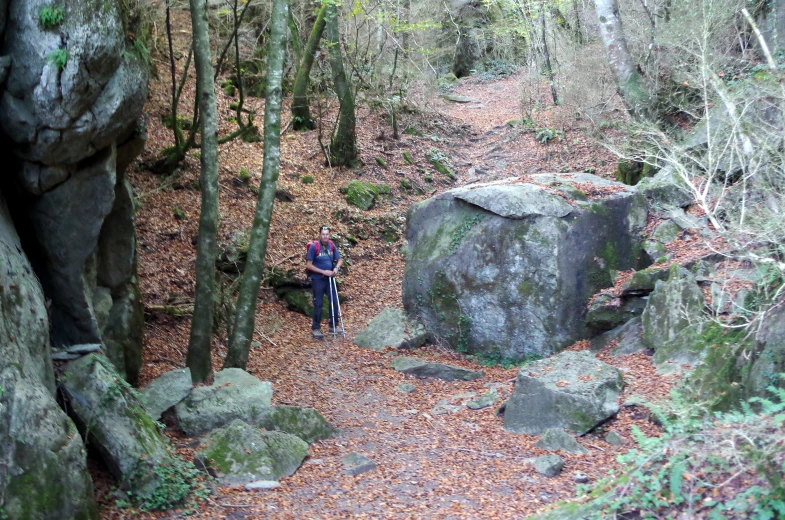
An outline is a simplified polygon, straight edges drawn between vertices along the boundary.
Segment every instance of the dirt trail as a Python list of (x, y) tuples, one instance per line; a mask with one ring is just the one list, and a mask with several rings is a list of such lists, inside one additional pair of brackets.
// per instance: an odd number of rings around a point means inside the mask
[[(260, 518), (323, 519), (364, 518), (523, 518), (553, 502), (575, 496), (574, 473), (580, 471), (597, 481), (614, 463), (617, 450), (605, 442), (600, 433), (588, 435), (580, 441), (590, 452), (584, 455), (564, 455), (565, 467), (560, 477), (550, 479), (536, 473), (526, 459), (547, 454), (533, 445), (537, 437), (504, 433), (502, 419), (495, 416), (495, 407), (437, 415), (432, 409), (442, 401), (457, 405), (496, 387), (502, 400), (509, 396), (517, 369), (484, 368), (433, 345), (416, 352), (430, 359), (486, 371), (484, 377), (471, 383), (412, 379), (390, 370), (390, 353), (369, 352), (352, 345), (352, 337), (384, 306), (401, 306), (401, 283), (404, 262), (396, 246), (369, 240), (354, 248), (352, 268), (344, 280), (349, 301), (345, 305), (346, 339), (317, 341), (310, 338), (309, 319), (286, 310), (269, 291), (262, 290), (258, 315), (259, 345), (252, 349), (248, 371), (274, 385), (273, 403), (316, 407), (343, 433), (338, 437), (311, 445), (310, 456), (293, 477), (284, 479), (277, 490), (249, 493), (240, 489), (220, 488), (193, 518), (255, 519)], [(516, 132), (504, 122), (517, 117), (517, 81), (514, 77), (490, 84), (462, 83), (455, 91), (481, 101), (460, 106), (435, 99), (434, 106), (470, 130), (466, 139), (454, 141), (454, 159), (462, 183), (513, 174), (530, 173), (547, 167), (547, 153), (529, 134)], [(174, 191), (156, 193), (157, 180), (142, 172), (132, 175), (137, 192), (149, 193), (138, 216), (142, 289), (148, 303), (163, 303), (175, 293), (189, 293), (199, 192), (187, 188), (196, 178), (196, 160), (189, 160)], [(296, 202), (276, 206), (270, 238), (270, 261), (297, 268), (303, 242), (310, 238), (316, 223), (332, 221), (342, 202), (337, 188), (353, 174), (325, 169), (317, 157), (314, 132), (284, 138), (280, 187), (293, 193)], [(255, 166), (261, 162), (261, 146), (233, 142), (222, 150), (222, 224), (225, 237), (251, 219), (254, 196), (233, 182), (236, 166), (244, 164), (256, 175)], [(190, 318), (148, 314), (148, 331), (143, 382), (183, 364)], [(624, 393), (663, 393), (670, 382), (655, 375), (646, 356), (633, 355), (616, 362), (636, 381)], [(421, 153), (428, 146), (411, 139), (392, 144), (374, 138), (371, 132), (361, 139), (365, 164), (374, 164), (373, 156), (398, 157), (403, 146)], [(341, 457), (352, 452), (361, 452), (377, 463), (376, 469), (356, 477), (343, 475)], [(647, 429), (647, 421), (624, 408), (610, 426), (629, 440), (633, 422)], [(416, 172), (399, 161), (387, 170), (368, 168), (367, 173), (392, 179)], [(403, 197), (387, 202), (378, 212), (402, 215), (414, 198)], [(358, 126), (379, 125), (373, 114), (361, 111)], [(171, 217), (172, 207), (186, 208), (190, 217), (182, 222)], [(218, 341), (213, 365), (219, 370), (226, 349)], [(396, 391), (397, 384), (413, 382), (417, 390), (410, 395)], [(105, 518), (121, 518), (127, 514), (107, 506), (102, 512)], [(168, 432), (186, 455), (191, 450), (176, 432)], [(315, 187), (301, 184), (300, 176), (307, 173), (316, 177)], [(154, 143), (166, 145), (165, 129)]]

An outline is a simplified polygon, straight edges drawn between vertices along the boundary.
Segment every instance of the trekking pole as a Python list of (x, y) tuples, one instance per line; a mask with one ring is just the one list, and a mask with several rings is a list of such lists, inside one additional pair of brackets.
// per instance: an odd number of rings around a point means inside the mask
[(341, 312), (339, 297), (338, 299), (337, 282), (333, 276), (332, 282), (335, 292), (335, 300), (337, 307), (338, 315), (340, 322), (340, 327), (341, 333), (345, 339), (346, 334), (342, 317), (342, 310)]
[(328, 297), (330, 308), (331, 330), (332, 335), (334, 340), (336, 334), (335, 329), (335, 310), (333, 300), (332, 289), (333, 285), (334, 277), (330, 276), (332, 277), (328, 277)]

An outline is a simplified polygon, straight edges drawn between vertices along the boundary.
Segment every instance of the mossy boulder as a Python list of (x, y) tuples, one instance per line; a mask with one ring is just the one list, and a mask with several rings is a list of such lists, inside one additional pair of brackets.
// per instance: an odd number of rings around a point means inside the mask
[(619, 408), (617, 401), (623, 385), (623, 378), (620, 370), (597, 359), (589, 352), (566, 351), (543, 360), (529, 363), (519, 371), (513, 392), (507, 403), (504, 415), (504, 429), (511, 432), (538, 435), (552, 428), (566, 429), (579, 435), (583, 435), (618, 412)]
[(144, 388), (140, 392), (140, 397), (147, 411), (154, 420), (158, 420), (162, 413), (176, 405), (186, 397), (188, 396), (193, 385), (189, 368), (177, 369), (166, 372), (152, 381)]
[(645, 350), (646, 348), (642, 341), (642, 322), (641, 317), (635, 317), (627, 322), (594, 338), (591, 339), (592, 350), (596, 352), (602, 350), (613, 342), (616, 346), (610, 350), (611, 355), (616, 356), (622, 356)]
[(622, 285), (621, 296), (641, 296), (651, 293), (655, 288), (656, 282), (667, 280), (670, 274), (669, 269), (661, 269), (654, 268), (637, 271)]
[(376, 199), (379, 194), (378, 188), (373, 184), (368, 182), (354, 180), (349, 182), (347, 186), (346, 202), (363, 210), (367, 210), (372, 208)]
[(90, 354), (67, 364), (60, 386), (70, 408), (72, 416), (92, 447), (99, 453), (110, 471), (118, 479), (122, 487), (137, 497), (150, 496), (162, 482), (163, 477), (155, 472), (156, 467), (169, 459), (169, 445), (167, 439), (147, 412), (136, 393), (116, 371), (106, 358), (97, 354)]
[(223, 426), (236, 419), (259, 425), (271, 408), (272, 388), (271, 383), (262, 381), (241, 369), (227, 368), (216, 373), (212, 385), (193, 388), (188, 397), (175, 406), (176, 418), (181, 429), (190, 437), (198, 436)]
[[(705, 298), (693, 275), (684, 268), (677, 266), (672, 266), (667, 281), (657, 281), (642, 315), (643, 331), (643, 341), (646, 346), (655, 350), (662, 348), (669, 342), (679, 341), (679, 336), (692, 323), (703, 322), (703, 314), (705, 307)], [(679, 356), (678, 349), (670, 349), (671, 355), (675, 358)]]
[[(611, 271), (646, 267), (640, 245), (647, 214), (646, 199), (628, 186), (587, 174), (533, 175), (534, 184), (488, 183), (450, 190), (412, 206), (408, 213), (405, 252), (407, 260), (403, 283), (404, 306), (408, 313), (418, 315), (429, 332), (445, 339), (453, 348), (475, 354), (498, 354), (509, 360), (522, 360), (533, 355), (546, 356), (594, 333), (586, 323), (586, 306), (598, 290), (612, 285)], [(598, 193), (607, 188), (607, 195), (586, 201), (570, 201), (550, 189), (552, 185), (596, 186)]]
[(618, 298), (605, 295), (600, 295), (588, 308), (586, 320), (588, 326), (595, 330), (604, 331), (610, 330), (627, 322), (632, 319), (641, 315), (646, 305), (646, 300), (636, 296)]
[(317, 441), (327, 439), (335, 435), (338, 431), (331, 425), (326, 420), (316, 409), (282, 405), (273, 407), (264, 417), (259, 424), (267, 430), (284, 432), (298, 437), (310, 444)]
[(684, 180), (670, 167), (665, 167), (651, 177), (644, 177), (637, 183), (636, 188), (654, 203), (660, 205), (668, 205), (680, 207), (685, 207), (693, 203), (694, 197)]
[(554, 428), (544, 431), (540, 439), (535, 444), (536, 447), (544, 449), (548, 451), (563, 451), (569, 453), (577, 453), (584, 454), (589, 452), (589, 450), (580, 445), (574, 437), (563, 430), (558, 428)]
[(241, 420), (237, 419), (227, 425), (211, 433), (204, 438), (194, 457), (194, 463), (205, 468), (224, 485), (242, 485), (259, 480), (275, 480), (294, 474), (308, 454), (308, 444), (296, 436), (280, 432), (266, 432)]
[(354, 343), (359, 346), (373, 350), (381, 350), (387, 347), (398, 348), (416, 348), (427, 342), (428, 334), (425, 328), (418, 320), (409, 318), (403, 310), (386, 307), (377, 316), (372, 319), (364, 329), (355, 336)]

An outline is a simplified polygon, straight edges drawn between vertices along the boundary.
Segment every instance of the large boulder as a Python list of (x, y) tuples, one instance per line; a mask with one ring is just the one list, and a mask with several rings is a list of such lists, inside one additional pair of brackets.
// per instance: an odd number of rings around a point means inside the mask
[(619, 411), (617, 400), (623, 385), (623, 377), (619, 370), (595, 358), (591, 353), (567, 351), (522, 367), (517, 376), (514, 391), (507, 403), (504, 415), (504, 426), (507, 431), (535, 435), (541, 434), (552, 428), (566, 429), (581, 436)]
[(155, 468), (169, 459), (169, 446), (167, 438), (162, 434), (131, 387), (115, 370), (106, 358), (97, 354), (90, 354), (67, 364), (60, 385), (72, 414), (80, 429), (101, 456), (110, 471), (126, 490), (130, 491), (135, 497), (151, 496), (158, 487), (163, 484), (164, 476), (157, 473)]
[(8, 518), (42, 520), (66, 518), (80, 519), (98, 519), (98, 514), (91, 479), (86, 466), (86, 454), (82, 440), (74, 424), (56, 402), (53, 370), (49, 345), (49, 328), (43, 291), (22, 248), (4, 200), (0, 195), (0, 335), (3, 339), (0, 345), (0, 494), (4, 516)]
[(429, 362), (421, 358), (415, 357), (396, 357), (391, 363), (391, 368), (397, 371), (413, 375), (420, 378), (434, 378), (449, 381), (469, 381), (477, 379), (483, 376), (483, 371), (474, 371), (450, 365), (434, 362)]
[(683, 179), (675, 172), (673, 168), (665, 167), (653, 176), (644, 178), (636, 185), (637, 190), (649, 198), (655, 203), (659, 205), (670, 205), (678, 207), (684, 207), (692, 204), (694, 200), (694, 196)]
[(271, 410), (272, 386), (270, 382), (264, 382), (240, 369), (234, 368), (227, 368), (215, 374), (213, 385), (194, 388), (187, 397), (174, 407), (178, 423), (185, 434), (191, 437), (196, 437), (227, 424), (237, 419), (253, 424), (261, 424), (266, 414)]
[(598, 290), (611, 285), (611, 270), (641, 267), (641, 234), (647, 215), (646, 199), (631, 187), (587, 174), (543, 175), (527, 176), (528, 184), (515, 179), (451, 190), (412, 206), (407, 217), (407, 262), (403, 285), (404, 306), (408, 312), (421, 317), (428, 331), (445, 339), (457, 350), (479, 353), (492, 353), (510, 359), (523, 359), (532, 355), (548, 355), (590, 335), (591, 331), (585, 322), (586, 304)]
[(424, 326), (415, 319), (410, 319), (403, 310), (386, 307), (376, 316), (372, 319), (364, 329), (355, 336), (354, 343), (358, 346), (374, 350), (381, 350), (387, 347), (398, 348), (416, 348), (427, 342), (428, 334)]
[(297, 470), (308, 453), (308, 444), (296, 436), (279, 432), (265, 432), (241, 420), (237, 419), (206, 436), (194, 456), (194, 463), (205, 468), (224, 485), (241, 485), (260, 480), (276, 481), (283, 477), (290, 476)]

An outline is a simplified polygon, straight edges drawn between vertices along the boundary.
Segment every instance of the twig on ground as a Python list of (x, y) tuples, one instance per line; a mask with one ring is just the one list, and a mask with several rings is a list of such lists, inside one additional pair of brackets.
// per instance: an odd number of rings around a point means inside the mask
[(273, 346), (278, 347), (278, 345), (263, 333), (257, 328), (256, 330), (255, 328), (255, 332), (259, 335), (264, 339), (273, 345)]

